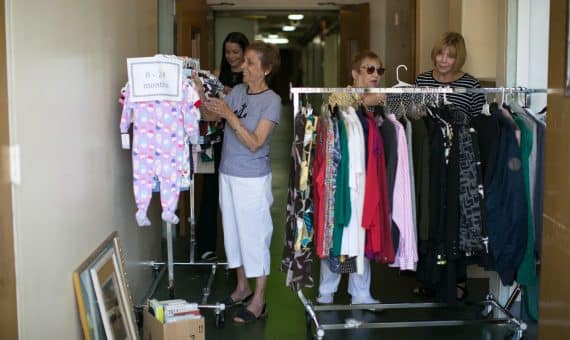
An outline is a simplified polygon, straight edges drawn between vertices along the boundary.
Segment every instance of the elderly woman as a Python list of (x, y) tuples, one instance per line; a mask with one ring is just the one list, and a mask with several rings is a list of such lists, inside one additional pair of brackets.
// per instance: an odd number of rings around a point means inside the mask
[[(237, 268), (237, 287), (223, 302), (228, 306), (240, 304), (251, 299), (251, 303), (239, 310), (234, 318), (236, 323), (249, 323), (266, 316), (265, 290), (270, 268), (270, 245), (273, 227), (270, 211), (273, 199), (271, 190), (270, 143), (273, 130), (280, 120), (281, 112), (281, 99), (268, 85), (268, 77), (276, 72), (280, 63), (279, 51), (274, 45), (256, 41), (246, 47), (243, 66), (243, 83), (236, 85), (224, 99), (204, 99), (203, 119), (210, 120), (226, 119), (220, 168), (220, 192), (219, 199), (222, 215), (225, 249), (229, 268)], [(255, 278), (256, 284), (253, 295), (249, 283), (248, 278)]]
[[(416, 80), (416, 85), (424, 87), (440, 87), (445, 86), (467, 88), (480, 88), (480, 82), (476, 78), (462, 70), (467, 57), (467, 52), (464, 39), (462, 35), (456, 32), (446, 32), (439, 37), (434, 44), (431, 53), (431, 57), (434, 67), (432, 70), (420, 74)], [(481, 114), (482, 108), (485, 103), (484, 95), (480, 93), (452, 93), (446, 95), (447, 101), (453, 104), (456, 109), (468, 116), (475, 116)], [(463, 301), (467, 296), (466, 279), (466, 261), (463, 255), (456, 262), (456, 297), (458, 301)], [(425, 297), (428, 296), (435, 296), (436, 293), (434, 287), (418, 286), (413, 289), (413, 295)], [(428, 232), (422, 232), (422, 223), (419, 224), (420, 234), (426, 235)], [(420, 237), (420, 244), (428, 241), (424, 238)]]
[[(352, 59), (352, 68), (351, 73), (353, 81), (351, 86), (362, 88), (378, 87), (385, 70), (379, 56), (373, 52), (368, 50), (364, 50), (355, 54)], [(361, 262), (362, 268), (361, 273), (355, 272), (349, 274), (348, 292), (351, 296), (351, 304), (375, 304), (380, 302), (372, 296), (370, 291), (371, 279), (371, 273), (369, 260), (363, 256)], [(330, 259), (322, 261), (320, 271), (319, 294), (316, 301), (321, 304), (332, 304), (341, 279), (341, 274), (332, 271), (329, 264)], [(384, 100), (384, 96), (380, 94), (368, 93), (353, 99), (361, 103), (371, 112), (375, 112), (378, 107)], [(354, 224), (360, 225), (360, 221), (354, 220)], [(365, 249), (361, 249), (363, 255)]]
[[(203, 175), (202, 197), (200, 203), (200, 211), (197, 229), (197, 241), (198, 251), (202, 260), (209, 261), (217, 261), (216, 246), (218, 224), (219, 168), (222, 150), (222, 142), (213, 143), (214, 163), (214, 173)], [(234, 86), (243, 82), (242, 66), (244, 62), (244, 54), (246, 47), (250, 44), (247, 38), (242, 32), (230, 32), (223, 41), (223, 49), (224, 53), (220, 63), (220, 70), (213, 72), (218, 76), (220, 81), (224, 86), (224, 93), (228, 94)], [(223, 129), (223, 123), (213, 123), (217, 129)]]

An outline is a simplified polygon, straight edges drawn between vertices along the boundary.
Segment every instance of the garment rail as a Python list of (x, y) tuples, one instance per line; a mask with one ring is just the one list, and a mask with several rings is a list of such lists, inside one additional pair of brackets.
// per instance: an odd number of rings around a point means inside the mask
[[(211, 289), (218, 266), (226, 267), (225, 275), (228, 275), (226, 262), (209, 261), (199, 262), (195, 262), (196, 233), (195, 231), (196, 223), (194, 207), (194, 178), (190, 182), (189, 192), (190, 198), (190, 215), (188, 219), (190, 226), (189, 257), (189, 262), (174, 262), (173, 255), (173, 234), (172, 229), (173, 225), (170, 223), (166, 223), (167, 258), (167, 262), (147, 261), (138, 262), (139, 264), (152, 266), (156, 274), (160, 271), (161, 267), (166, 266), (168, 274), (168, 288), (170, 298), (175, 298), (174, 279), (174, 266), (181, 266), (210, 267), (211, 270), (205, 287), (202, 288), (202, 299), (198, 307), (201, 309), (213, 309), (216, 317), (215, 322), (216, 327), (222, 327), (225, 321), (225, 304), (222, 303), (208, 304), (208, 299), (211, 293)], [(151, 292), (149, 296), (155, 293)]]
[[(441, 320), (390, 322), (371, 322), (361, 321), (350, 318), (343, 323), (327, 324), (320, 323), (316, 312), (361, 310), (380, 311), (387, 310), (445, 308), (458, 307), (442, 303), (429, 302), (417, 303), (390, 303), (351, 305), (314, 305), (310, 300), (306, 298), (301, 289), (297, 291), (297, 295), (304, 307), (307, 324), (307, 331), (318, 340), (323, 339), (327, 330), (333, 330), (387, 328), (461, 326), (466, 325), (497, 324), (506, 325), (513, 330), (512, 339), (517, 340), (522, 339), (527, 328), (527, 324), (513, 315), (509, 309), (520, 292), (518, 285), (503, 307), (490, 292), (481, 303), (480, 318), (469, 320)], [(479, 88), (423, 87), (375, 88), (360, 88), (348, 87), (344, 88), (326, 87), (321, 88), (313, 87), (290, 87), (290, 95), (293, 101), (294, 119), (299, 112), (300, 104), (300, 95), (313, 94), (352, 93), (360, 94), (371, 93), (402, 94), (406, 93), (425, 94), (470, 93), (521, 94), (527, 95), (535, 93), (552, 93), (556, 90), (515, 87)]]

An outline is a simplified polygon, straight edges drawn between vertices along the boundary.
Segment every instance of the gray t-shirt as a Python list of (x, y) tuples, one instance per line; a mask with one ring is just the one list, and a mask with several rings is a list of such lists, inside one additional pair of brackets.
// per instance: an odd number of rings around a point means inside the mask
[[(256, 152), (252, 152), (244, 145), (239, 141), (233, 129), (226, 127), (224, 130), (224, 136), (222, 152), (222, 157), (219, 171), (224, 174), (239, 177), (261, 177), (271, 173), (269, 158), (269, 146), (273, 132), (268, 137), (265, 142)], [(253, 132), (261, 119), (267, 119), (279, 125), (281, 113), (281, 98), (273, 91), (269, 89), (259, 93), (253, 94), (247, 94), (248, 86), (245, 84), (240, 84), (235, 86), (225, 98), (225, 100), (234, 113), (239, 117), (242, 124), (248, 131)]]

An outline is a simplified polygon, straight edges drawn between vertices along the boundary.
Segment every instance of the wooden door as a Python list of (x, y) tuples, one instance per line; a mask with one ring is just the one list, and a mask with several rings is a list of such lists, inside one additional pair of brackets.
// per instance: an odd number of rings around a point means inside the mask
[(0, 0), (0, 310), (4, 311), (0, 320), (0, 339), (18, 339), (17, 305), (13, 230), (12, 222), (12, 210), (11, 187), (8, 146), (9, 142), (8, 105), (6, 69), (7, 71), (6, 58), (6, 42), (5, 38), (6, 34), (5, 25), (5, 0)]
[[(570, 272), (567, 267), (570, 262), (570, 210), (567, 205), (570, 200), (570, 184), (568, 173), (570, 166), (570, 155), (568, 151), (570, 124), (570, 97), (564, 96), (563, 92), (555, 92), (548, 95), (547, 102), (548, 107), (545, 160), (544, 189), (544, 203), (542, 241), (542, 262), (540, 274), (540, 291), (538, 339), (567, 339), (570, 322)], [(548, 83), (548, 88), (564, 90), (565, 85), (565, 75), (567, 71), (568, 23), (570, 8), (567, 0), (552, 0), (550, 4), (550, 13)]]
[[(200, 68), (206, 70), (213, 70), (212, 66), (211, 57), (213, 50), (213, 25), (212, 12), (207, 5), (205, 0), (175, 0), (175, 54), (179, 56), (186, 56), (200, 59)], [(189, 232), (188, 218), (190, 214), (190, 206), (191, 202), (188, 192), (182, 192), (179, 200), (180, 232), (180, 236), (187, 236)], [(195, 193), (194, 208), (199, 207), (202, 185), (201, 176), (194, 176), (194, 183)], [(198, 217), (199, 209), (195, 209), (196, 214), (195, 218)]]
[(175, 5), (175, 54), (179, 56), (200, 57), (201, 69), (211, 69), (211, 51), (213, 51), (212, 39), (210, 39), (212, 31), (212, 15), (211, 11), (208, 7), (205, 0), (176, 0)]
[(369, 12), (370, 10), (368, 2), (363, 4), (347, 5), (342, 7), (340, 11), (340, 76), (341, 86), (352, 84), (351, 67), (351, 60), (354, 54), (363, 49), (369, 49), (370, 43), (370, 27)]

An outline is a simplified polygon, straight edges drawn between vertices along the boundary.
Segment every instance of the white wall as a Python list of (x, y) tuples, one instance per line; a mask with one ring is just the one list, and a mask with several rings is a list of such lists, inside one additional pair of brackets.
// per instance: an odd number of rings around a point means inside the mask
[[(72, 271), (114, 230), (119, 230), (126, 258), (130, 262), (160, 256), (160, 224), (144, 230), (138, 229), (134, 219), (135, 208), (131, 185), (131, 164), (129, 152), (120, 150), (118, 91), (126, 80), (125, 58), (153, 55), (157, 47), (156, 0), (51, 0), (7, 0), (6, 4), (10, 127), (11, 143), (21, 146), (22, 183), (13, 187), (14, 224), (19, 330), (21, 339), (81, 339), (80, 326), (72, 282)], [(151, 281), (150, 269), (129, 266), (130, 287), (136, 301), (148, 287)], [(158, 222), (159, 215), (153, 214), (151, 220)]]
[[(520, 86), (532, 88), (547, 88), (548, 66), (549, 34), (549, 0), (538, 1), (524, 0), (518, 0), (517, 12), (516, 67), (516, 86)], [(532, 96), (531, 108), (536, 111), (541, 109), (546, 106), (547, 94), (538, 94)]]

